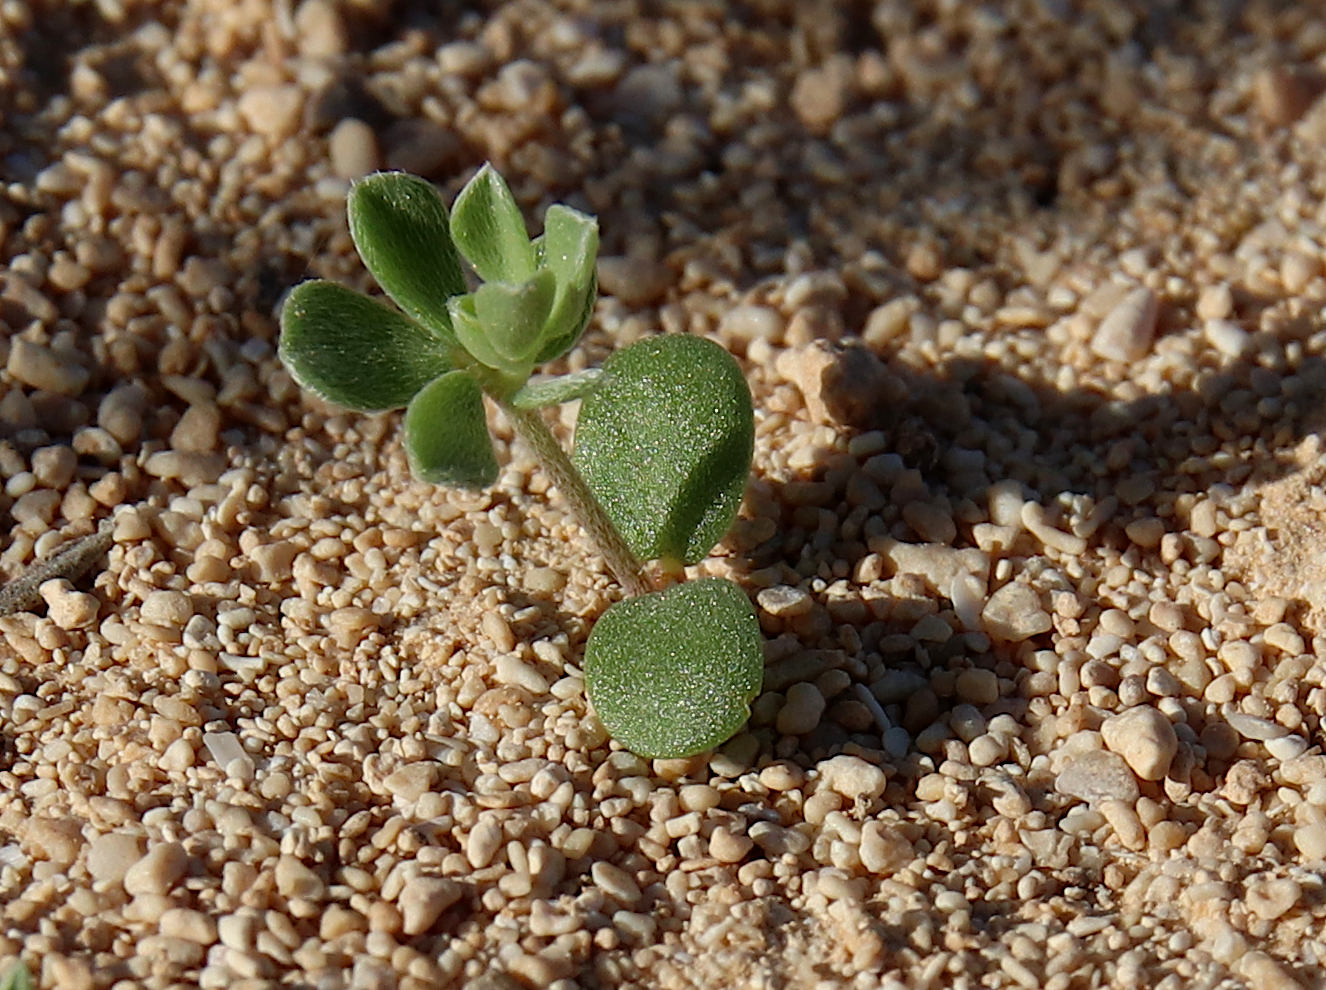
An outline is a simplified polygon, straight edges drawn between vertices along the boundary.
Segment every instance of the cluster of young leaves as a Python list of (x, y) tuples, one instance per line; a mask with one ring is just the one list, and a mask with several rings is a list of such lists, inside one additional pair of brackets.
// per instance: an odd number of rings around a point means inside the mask
[[(469, 487), (489, 486), (498, 474), (483, 396), (506, 409), (514, 424), (547, 437), (546, 428), (526, 418), (530, 410), (582, 398), (571, 459), (532, 436), (530, 441), (587, 529), (603, 525), (640, 560), (665, 560), (670, 570), (705, 558), (735, 519), (750, 468), (754, 433), (750, 391), (734, 359), (714, 342), (681, 334), (649, 338), (610, 355), (601, 369), (532, 382), (533, 369), (573, 348), (588, 323), (596, 295), (597, 221), (560, 204), (547, 209), (542, 236), (530, 240), (518, 205), (502, 177), (486, 164), (460, 192), (450, 213), (432, 184), (404, 173), (379, 173), (353, 184), (348, 199), (349, 228), (360, 257), (396, 308), (332, 282), (312, 280), (293, 288), (282, 310), (280, 355), (300, 385), (330, 402), (367, 413), (404, 407), (404, 442), (413, 473), (423, 481)], [(745, 594), (731, 581), (709, 579), (642, 594), (614, 605), (598, 620), (587, 643), (584, 670), (589, 699), (612, 737), (644, 757), (680, 757), (704, 751), (726, 740), (742, 726), (762, 682), (763, 654), (757, 619)], [(471, 292), (460, 260), (462, 256), (481, 282)], [(596, 504), (577, 504), (579, 489)]]

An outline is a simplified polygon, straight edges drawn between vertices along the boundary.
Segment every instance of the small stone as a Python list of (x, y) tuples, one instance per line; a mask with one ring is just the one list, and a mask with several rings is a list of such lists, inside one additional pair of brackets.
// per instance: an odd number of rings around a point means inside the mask
[(823, 341), (814, 341), (804, 346), (783, 351), (775, 361), (775, 370), (786, 380), (795, 384), (802, 393), (809, 418), (815, 422), (830, 425), (868, 426), (878, 416), (881, 409), (896, 408), (908, 398), (904, 384), (889, 373), (877, 356), (861, 346), (842, 346)]
[(1311, 862), (1320, 862), (1326, 859), (1326, 824), (1318, 823), (1311, 823), (1298, 826), (1294, 833), (1294, 843), (1305, 860)]
[(310, 868), (293, 855), (281, 855), (275, 869), (275, 878), (278, 891), (288, 899), (300, 898), (310, 900), (320, 900), (325, 896), (326, 886), (323, 880)]
[(1291, 878), (1268, 878), (1249, 882), (1246, 886), (1245, 904), (1252, 913), (1265, 920), (1274, 920), (1288, 913), (1298, 902), (1303, 894), (1300, 882)]
[(951, 513), (946, 507), (922, 500), (907, 502), (901, 510), (904, 522), (923, 540), (929, 543), (947, 545), (953, 542), (957, 534), (957, 529)]
[(148, 456), (142, 468), (149, 475), (166, 480), (176, 480), (189, 487), (215, 482), (227, 465), (222, 453), (203, 453), (175, 450), (160, 450)]
[(184, 908), (170, 908), (163, 913), (158, 921), (161, 934), (182, 939), (202, 945), (210, 945), (217, 941), (217, 923), (209, 916), (200, 911)]
[(322, 915), (319, 924), (319, 937), (325, 941), (329, 941), (349, 933), (367, 930), (367, 921), (360, 912), (335, 904), (330, 904)]
[(982, 612), (982, 617), (987, 633), (993, 638), (1010, 642), (1020, 642), (1050, 630), (1053, 626), (1051, 615), (1042, 607), (1039, 593), (1027, 585), (1019, 582), (1012, 582), (1003, 586), (991, 595)]
[(1268, 645), (1273, 647), (1290, 656), (1298, 656), (1304, 654), (1307, 648), (1304, 637), (1287, 623), (1279, 622), (1268, 627), (1263, 634), (1263, 641)]
[(1293, 759), (1303, 754), (1309, 746), (1308, 740), (1298, 735), (1287, 735), (1282, 737), (1267, 740), (1264, 745), (1268, 753), (1277, 760), (1284, 761)]
[(955, 689), (958, 697), (963, 701), (976, 705), (989, 705), (995, 703), (999, 697), (998, 677), (993, 671), (982, 669), (968, 669), (960, 672), (955, 679)]
[(1059, 793), (1097, 805), (1106, 800), (1136, 801), (1140, 793), (1138, 782), (1122, 758), (1111, 752), (1097, 749), (1069, 757), (1056, 776), (1055, 788)]
[(1130, 541), (1137, 546), (1148, 550), (1158, 545), (1165, 534), (1165, 525), (1163, 521), (1155, 517), (1148, 516), (1132, 521), (1125, 526), (1125, 533)]
[(348, 33), (343, 19), (337, 5), (327, 0), (303, 0), (294, 13), (295, 36), (300, 54), (305, 57), (316, 58), (332, 57), (344, 54), (348, 47)]
[(1203, 326), (1206, 338), (1220, 353), (1233, 358), (1241, 357), (1247, 350), (1251, 342), (1251, 335), (1235, 322), (1227, 319), (1207, 319)]
[(400, 767), (388, 775), (383, 781), (383, 785), (394, 798), (403, 802), (413, 803), (432, 789), (439, 776), (439, 764), (429, 761), (420, 761)]
[(597, 273), (600, 290), (605, 295), (613, 297), (630, 307), (646, 306), (657, 302), (663, 297), (674, 282), (674, 273), (667, 264), (642, 255), (602, 256), (597, 260)]
[(859, 852), (862, 865), (871, 873), (879, 875), (891, 875), (911, 863), (915, 856), (915, 851), (910, 841), (898, 831), (877, 820), (871, 820), (862, 825)]
[(1156, 781), (1164, 778), (1178, 749), (1178, 739), (1172, 723), (1156, 709), (1148, 706), (1139, 706), (1107, 719), (1101, 726), (1101, 737), (1107, 747), (1122, 757), (1137, 776), (1144, 780)]
[(1123, 362), (1133, 362), (1141, 359), (1150, 351), (1155, 332), (1158, 313), (1158, 299), (1151, 289), (1143, 287), (1127, 293), (1101, 321), (1092, 338), (1090, 346), (1094, 353), (1108, 360)]
[(57, 578), (44, 582), (38, 590), (46, 603), (50, 619), (61, 629), (70, 630), (85, 628), (91, 625), (98, 616), (100, 602), (94, 595), (77, 591), (67, 579)]
[(779, 311), (769, 306), (748, 304), (737, 306), (725, 313), (719, 323), (719, 334), (733, 340), (748, 343), (755, 340), (777, 341), (782, 337), (785, 327), (785, 322)]
[(1245, 738), (1262, 741), (1281, 738), (1289, 734), (1289, 730), (1281, 725), (1266, 719), (1259, 718), (1235, 711), (1230, 711), (1225, 714), (1225, 719), (1232, 728)]
[(63, 445), (55, 445), (41, 448), (33, 452), (31, 457), (32, 471), (38, 484), (44, 487), (56, 489), (65, 489), (73, 479), (77, 468), (77, 455), (71, 447)]
[(622, 905), (629, 908), (637, 904), (642, 896), (639, 886), (631, 875), (625, 870), (605, 861), (598, 861), (591, 866), (591, 876), (595, 884), (607, 895)]
[(826, 707), (825, 700), (815, 683), (801, 682), (791, 686), (787, 691), (786, 700), (777, 715), (775, 724), (778, 732), (785, 735), (802, 735), (813, 731), (820, 723)]
[(721, 826), (714, 829), (710, 837), (709, 854), (719, 861), (725, 863), (737, 863), (744, 859), (754, 845), (753, 840), (744, 834), (735, 834), (727, 828)]
[(304, 95), (299, 86), (293, 84), (256, 85), (243, 93), (238, 100), (238, 110), (247, 125), (256, 133), (269, 138), (282, 138), (293, 134), (298, 127), (303, 109)]
[(460, 163), (463, 145), (456, 135), (435, 121), (425, 118), (407, 117), (394, 122), (383, 132), (381, 141), (385, 163), (389, 169), (400, 170), (427, 177), (451, 170)]
[(223, 945), (240, 953), (246, 952), (253, 947), (257, 932), (258, 919), (254, 915), (247, 913), (225, 915), (217, 920), (218, 937)]
[(476, 824), (466, 840), (466, 855), (472, 867), (480, 870), (491, 862), (503, 840), (503, 832), (501, 826), (491, 819), (485, 818)]
[(152, 846), (144, 856), (128, 868), (124, 876), (124, 888), (131, 896), (148, 895), (165, 895), (185, 875), (189, 866), (189, 857), (182, 845), (176, 842), (163, 842)]
[(249, 556), (257, 572), (258, 579), (263, 582), (274, 583), (288, 579), (291, 575), (293, 562), (299, 551), (297, 546), (289, 541), (283, 540), (255, 547), (250, 551)]
[(851, 70), (839, 60), (833, 60), (824, 66), (804, 69), (798, 74), (789, 97), (789, 105), (803, 125), (814, 133), (826, 133), (843, 114), (847, 102)]
[(860, 798), (873, 799), (883, 794), (887, 784), (887, 776), (883, 769), (859, 757), (850, 755), (840, 755), (821, 762), (818, 766), (821, 784), (848, 799), (854, 801)]
[(30, 341), (23, 337), (11, 338), (7, 369), (8, 373), (19, 382), (32, 388), (69, 396), (79, 394), (89, 382), (90, 374), (86, 368), (42, 345)]
[(194, 615), (193, 603), (188, 595), (178, 591), (160, 590), (151, 592), (145, 598), (140, 608), (140, 614), (143, 621), (156, 625), (174, 628), (182, 628)]
[(809, 593), (800, 588), (782, 585), (778, 585), (760, 590), (756, 597), (756, 601), (761, 610), (774, 617), (789, 618), (806, 614), (812, 610), (814, 603)]
[(207, 453), (215, 450), (218, 445), (222, 418), (220, 408), (210, 401), (189, 405), (170, 434), (170, 446), (175, 450), (198, 453)]
[(398, 905), (402, 914), (402, 930), (405, 935), (417, 935), (428, 931), (442, 914), (460, 899), (462, 892), (461, 885), (452, 879), (424, 876), (416, 876), (406, 882), (398, 898)]
[(968, 749), (969, 757), (974, 766), (985, 767), (991, 766), (1004, 760), (1008, 754), (1007, 741), (1000, 737), (987, 733), (979, 736), (970, 743)]
[(202, 739), (203, 743), (216, 765), (223, 768), (227, 767), (234, 761), (244, 759), (251, 759), (248, 755), (236, 733), (232, 732), (204, 732)]
[(376, 134), (370, 125), (356, 118), (346, 118), (339, 122), (328, 137), (329, 157), (333, 173), (344, 179), (356, 179), (379, 169), (380, 156)]
[(64, 868), (73, 863), (84, 846), (84, 841), (79, 823), (71, 818), (38, 817), (29, 822), (25, 837), (25, 844), (35, 852), (36, 856)]

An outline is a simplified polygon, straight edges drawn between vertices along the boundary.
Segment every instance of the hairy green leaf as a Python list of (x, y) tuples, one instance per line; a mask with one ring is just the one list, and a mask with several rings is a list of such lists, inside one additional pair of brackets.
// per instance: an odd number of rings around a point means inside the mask
[(446, 299), (468, 291), (451, 234), (445, 204), (436, 189), (424, 179), (401, 172), (383, 172), (361, 179), (352, 186), (347, 202), (350, 231), (358, 253), (381, 287), (407, 314), (445, 336), (451, 336)]
[(496, 352), (509, 361), (522, 362), (531, 361), (557, 290), (554, 273), (544, 268), (522, 283), (488, 282), (479, 287), (474, 294), (476, 316), (480, 326)]
[(0, 990), (35, 990), (36, 984), (26, 964), (21, 960), (15, 960), (8, 966), (0, 977)]
[(452, 231), (457, 247), (484, 281), (520, 283), (529, 278), (535, 270), (535, 250), (530, 241), (521, 212), (506, 182), (490, 164), (485, 164), (458, 194), (452, 209)]
[(558, 404), (585, 397), (596, 388), (602, 374), (601, 369), (591, 368), (578, 372), (526, 384), (513, 394), (509, 402), (518, 409), (536, 409)]
[(624, 601), (612, 606), (595, 624), (586, 646), (584, 672), (587, 691), (599, 718), (612, 737), (638, 755), (648, 758), (681, 758), (719, 746), (741, 728), (762, 685), (764, 660), (761, 633), (753, 607), (740, 587), (725, 579), (711, 577)]
[(289, 293), (281, 312), (280, 356), (300, 385), (326, 400), (359, 411), (378, 411), (402, 407), (426, 384), (453, 367), (450, 344), (434, 332), (387, 305), (332, 282), (317, 280), (302, 283)]
[(755, 435), (750, 390), (735, 360), (720, 346), (703, 338), (669, 334), (640, 341), (606, 359), (600, 384), (583, 402), (575, 435), (574, 462), (634, 552), (645, 558), (671, 558), (690, 564), (705, 557), (730, 527), (739, 508), (750, 467)]
[(404, 422), (406, 450), (413, 474), (421, 481), (462, 487), (481, 488), (493, 483), (499, 474), (487, 424), (480, 385), (464, 371), (454, 371), (443, 375), (420, 390), (406, 411)]
[(555, 273), (557, 280), (557, 293), (536, 358), (537, 363), (549, 361), (565, 353), (578, 341), (592, 314), (597, 291), (596, 261), (599, 241), (597, 221), (592, 217), (556, 203), (546, 212), (544, 234), (535, 242), (540, 262)]

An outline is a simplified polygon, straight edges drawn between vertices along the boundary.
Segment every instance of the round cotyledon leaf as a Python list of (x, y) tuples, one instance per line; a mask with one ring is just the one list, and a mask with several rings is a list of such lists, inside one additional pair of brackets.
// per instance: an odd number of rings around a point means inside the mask
[(666, 558), (691, 563), (704, 558), (730, 527), (739, 508), (750, 469), (755, 434), (750, 390), (735, 359), (712, 340), (685, 335), (667, 335), (642, 340), (607, 358), (597, 388), (584, 399), (575, 433), (574, 463), (632, 550), (645, 559)]
[(598, 717), (611, 736), (638, 755), (647, 758), (682, 758), (717, 747), (737, 732), (749, 716), (750, 704), (762, 688), (764, 657), (760, 628), (752, 605), (740, 587), (724, 578), (707, 578), (626, 600), (611, 607), (595, 624), (586, 646), (584, 672), (587, 691)]

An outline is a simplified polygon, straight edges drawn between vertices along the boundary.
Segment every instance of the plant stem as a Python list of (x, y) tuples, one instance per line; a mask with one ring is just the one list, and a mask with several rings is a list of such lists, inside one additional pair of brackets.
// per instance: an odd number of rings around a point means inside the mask
[(633, 597), (647, 593), (651, 589), (642, 574), (642, 566), (545, 422), (538, 409), (523, 410), (501, 401), (501, 407), (518, 435), (533, 448), (542, 466), (571, 508), (577, 520), (588, 535), (614, 575), (628, 595)]

